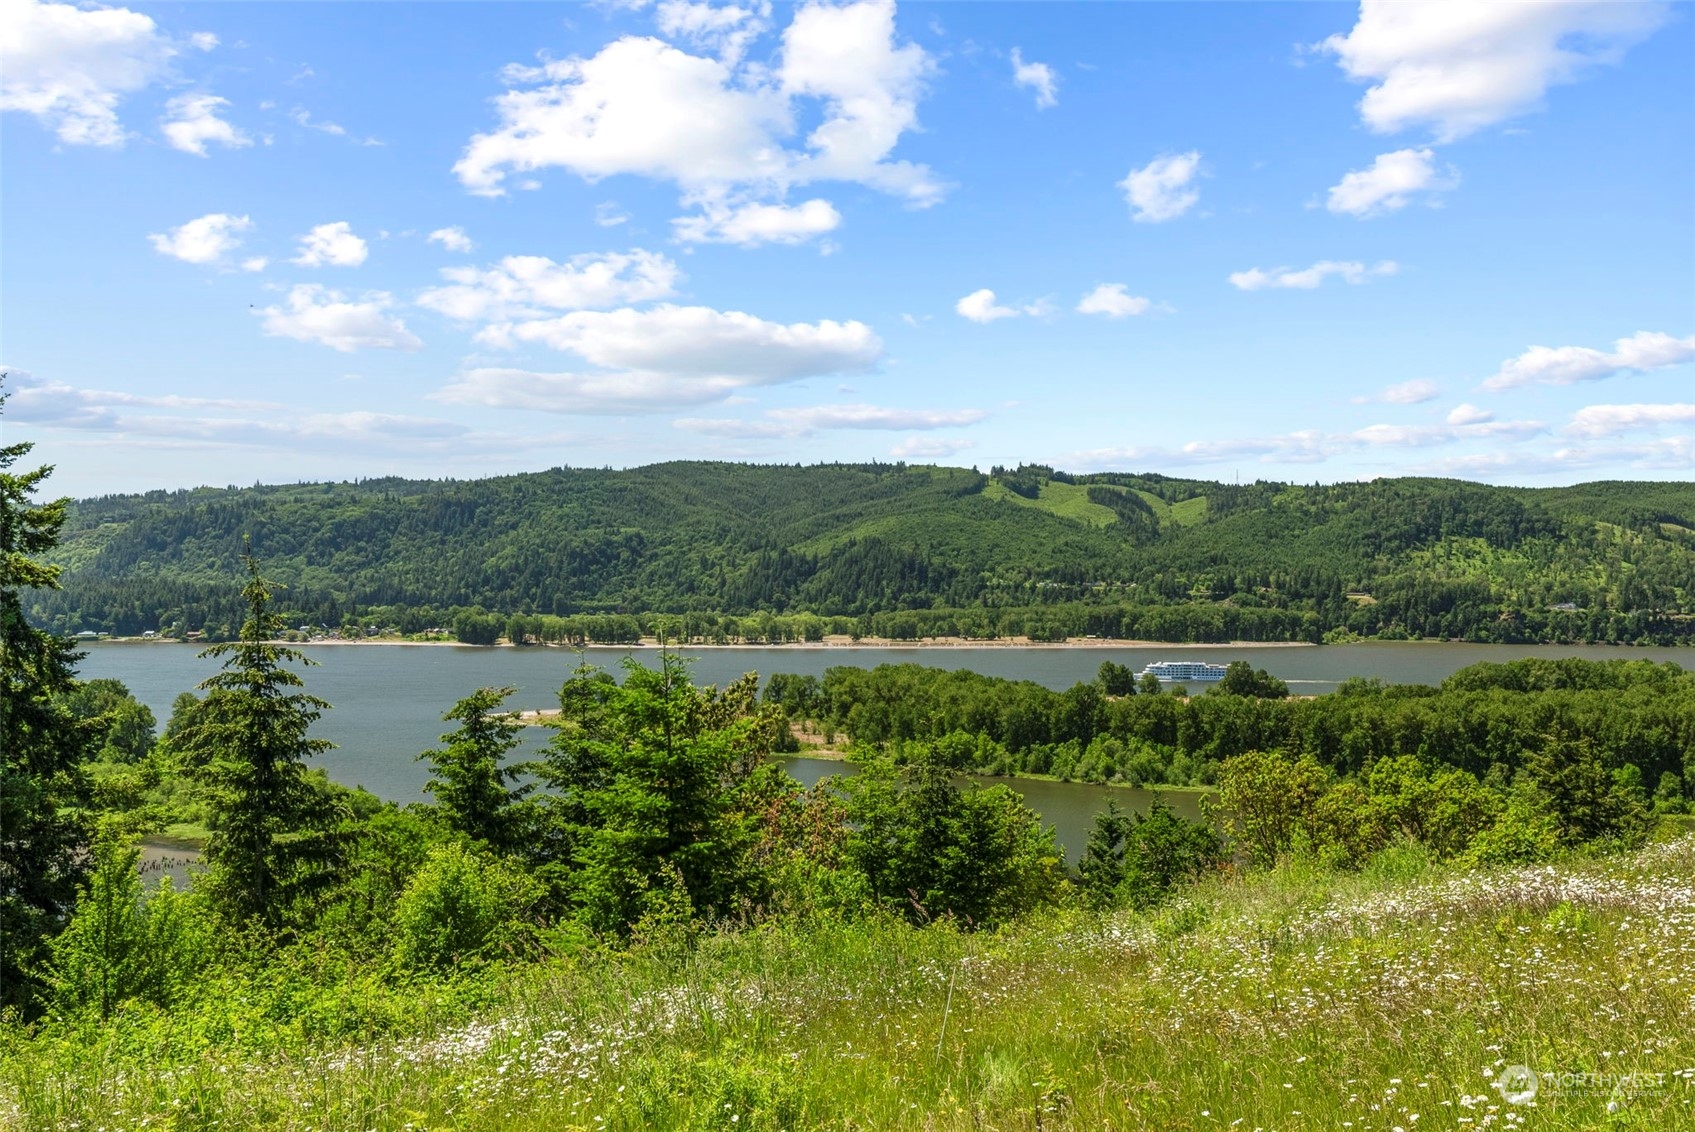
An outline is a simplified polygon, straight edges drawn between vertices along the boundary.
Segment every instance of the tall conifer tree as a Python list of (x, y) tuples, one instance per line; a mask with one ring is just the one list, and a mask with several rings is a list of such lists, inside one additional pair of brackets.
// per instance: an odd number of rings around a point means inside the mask
[(305, 760), (334, 746), (330, 742), (307, 735), (311, 725), (330, 704), (301, 690), (304, 681), (286, 664), (315, 664), (298, 651), (272, 643), (283, 629), (282, 618), (271, 609), (271, 584), (261, 577), (256, 559), (245, 558), (249, 578), (241, 593), (249, 609), (238, 641), (214, 645), (200, 655), (225, 658), (221, 672), (200, 684), (207, 693), (176, 743), (209, 789), (213, 831), (206, 852), (214, 898), (225, 913), (239, 920), (254, 918), (272, 928), (284, 926), (305, 909), (303, 902), (332, 881), (339, 854), (334, 828), (340, 815), (328, 790), (311, 775)]
[(502, 766), (505, 755), (517, 746), (523, 726), (511, 713), (500, 710), (514, 688), (482, 688), (460, 701), (443, 717), (445, 721), (458, 721), (461, 727), (441, 736), (442, 749), (426, 751), (417, 758), (430, 760), (434, 773), (424, 789), (433, 795), (449, 827), (504, 854), (516, 849), (518, 806), (530, 786), (508, 787), (522, 772), (515, 766)]
[(69, 500), (36, 505), (32, 498), (53, 469), (48, 465), (17, 474), (10, 469), (33, 449), (29, 443), (0, 447), (0, 1007), (14, 1005), (27, 1009), (37, 989), (35, 977), (46, 940), (63, 927), (87, 869), (89, 783), (84, 766), (97, 740), (97, 729), (71, 716), (62, 700), (75, 686), (75, 663), (81, 658), (69, 640), (30, 627), (23, 614), (22, 589), (57, 588), (58, 569), (37, 559), (58, 544)]

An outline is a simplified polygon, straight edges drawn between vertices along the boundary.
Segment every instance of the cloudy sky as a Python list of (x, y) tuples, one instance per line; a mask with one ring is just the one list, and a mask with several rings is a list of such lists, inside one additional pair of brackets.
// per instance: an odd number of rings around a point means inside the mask
[(768, 3), (79, 5), (0, 0), (0, 234), (6, 441), (34, 440), (68, 493), (376, 475), (449, 476), (698, 457), (794, 462), (883, 459), (1318, 480), (1419, 473), (1537, 484), (1604, 478), (1695, 478), (1695, 7), (1612, 2), (1251, 5)]

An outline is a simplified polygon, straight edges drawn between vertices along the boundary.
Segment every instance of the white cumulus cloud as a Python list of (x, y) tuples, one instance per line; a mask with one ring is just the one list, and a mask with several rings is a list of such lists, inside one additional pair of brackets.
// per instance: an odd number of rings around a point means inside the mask
[[(763, 30), (767, 7), (666, 3), (657, 11), (661, 32), (689, 43), (717, 47), (719, 57), (699, 56), (656, 37), (623, 36), (593, 55), (506, 69), (508, 89), (495, 100), (499, 122), (495, 130), (473, 136), (454, 170), (466, 190), (483, 195), (503, 195), (510, 177), (561, 167), (591, 182), (624, 173), (677, 184), (687, 205), (716, 200), (725, 208), (677, 220), (681, 238), (742, 243), (798, 242), (834, 227), (840, 218), (826, 201), (787, 206), (786, 195), (795, 186), (831, 180), (867, 185), (921, 207), (938, 201), (946, 189), (928, 168), (890, 156), (902, 136), (918, 126), (917, 109), (935, 65), (922, 47), (898, 40), (892, 0), (861, 0), (843, 5), (809, 3), (794, 10), (774, 66), (740, 61), (749, 36)], [(801, 120), (817, 123), (797, 140)]]
[(561, 166), (591, 181), (631, 172), (692, 186), (778, 179), (788, 162), (772, 140), (792, 125), (785, 101), (768, 89), (748, 90), (734, 86), (732, 70), (717, 60), (693, 56), (654, 38), (625, 37), (608, 45), (592, 58), (554, 61), (537, 68), (510, 68), (507, 77), (517, 85), (495, 100), (502, 128), (473, 138), (454, 170), (468, 190), (483, 195), (501, 195), (508, 175)]
[(1586, 406), (1575, 413), (1565, 431), (1580, 436), (1612, 436), (1632, 431), (1649, 431), (1670, 424), (1695, 423), (1695, 404), (1683, 403), (1638, 403), (1634, 404), (1606, 404)]
[(1451, 190), (1459, 185), (1459, 174), (1450, 166), (1445, 173), (1436, 170), (1434, 151), (1429, 148), (1400, 150), (1378, 156), (1369, 168), (1348, 172), (1337, 185), (1330, 187), (1326, 207), (1333, 213), (1367, 217), (1398, 210), (1406, 206), (1418, 194), (1431, 195)]
[(1102, 283), (1082, 298), (1075, 308), (1078, 313), (1103, 315), (1110, 318), (1118, 318), (1143, 314), (1151, 307), (1151, 301), (1144, 297), (1129, 295), (1125, 283)]
[(697, 0), (662, 0), (655, 9), (656, 25), (662, 34), (717, 53), (721, 60), (733, 65), (741, 59), (751, 42), (766, 30), (770, 11), (769, 0), (747, 5), (733, 4), (715, 5)]
[(1628, 48), (1667, 20), (1669, 5), (1608, 0), (1516, 0), (1510, 3), (1362, 0), (1357, 22), (1350, 32), (1331, 36), (1321, 44), (1351, 79), (1372, 84), (1359, 104), (1361, 118), (1371, 129), (1388, 134), (1415, 125), (1428, 125), (1440, 141), (1453, 140), (1538, 107), (1549, 86), (1576, 81), (1597, 66), (1617, 61)]
[(395, 305), (391, 296), (383, 292), (372, 292), (357, 300), (349, 300), (342, 293), (314, 284), (302, 284), (291, 287), (284, 306), (266, 307), (255, 312), (263, 319), (263, 331), (266, 335), (322, 344), (341, 352), (372, 348), (412, 351), (420, 349), (424, 343), (405, 328), (405, 323), (387, 312)]
[(1184, 153), (1159, 156), (1141, 169), (1132, 170), (1119, 185), (1132, 208), (1132, 219), (1138, 222), (1153, 223), (1167, 221), (1181, 216), (1198, 202), (1199, 190), (1193, 183), (1198, 173), (1201, 156), (1197, 150)]
[[(253, 227), (250, 217), (216, 213), (198, 217), (161, 234), (151, 234), (148, 238), (157, 252), (189, 263), (200, 264), (217, 264), (241, 244), (241, 234)], [(265, 263), (261, 260), (257, 268), (243, 268), (250, 270), (262, 269)]]
[(122, 8), (85, 8), (63, 3), (39, 3), (34, 0), (6, 0), (0, 12), (0, 110), (30, 113), (67, 145), (120, 146), (126, 137), (116, 111), (124, 98), (167, 76), (176, 49), (147, 15)]
[(1050, 313), (1050, 308), (1046, 300), (1017, 306), (1004, 306), (999, 304), (994, 290), (984, 288), (973, 292), (957, 301), (954, 308), (957, 314), (971, 321), (983, 324), (1002, 319), (1025, 315), (1038, 316)]
[(583, 254), (560, 264), (542, 256), (510, 256), (487, 268), (459, 267), (442, 270), (450, 285), (424, 291), (417, 300), (420, 305), (462, 321), (502, 321), (543, 317), (553, 311), (601, 308), (670, 297), (682, 275), (674, 262), (664, 255), (636, 249), (626, 253)]
[(1036, 104), (1039, 109), (1051, 108), (1057, 104), (1057, 78), (1051, 67), (1044, 63), (1024, 61), (1020, 48), (1014, 47), (1011, 52), (1011, 60), (1015, 85), (1030, 88), (1035, 94)]
[(1383, 261), (1371, 266), (1357, 261), (1335, 261), (1325, 260), (1303, 269), (1280, 267), (1267, 270), (1256, 268), (1230, 274), (1228, 281), (1239, 290), (1254, 291), (1268, 289), (1315, 289), (1327, 278), (1335, 276), (1350, 284), (1363, 284), (1373, 277), (1395, 274), (1400, 269), (1395, 261)]
[(1680, 339), (1664, 333), (1643, 331), (1630, 337), (1617, 340), (1611, 353), (1587, 347), (1571, 346), (1558, 347), (1532, 346), (1521, 354), (1502, 363), (1497, 373), (1483, 382), (1483, 389), (1501, 391), (1532, 384), (1565, 385), (1600, 380), (1626, 373), (1651, 371), (1685, 363), (1695, 359), (1695, 336)]
[(663, 304), (646, 310), (578, 311), (555, 318), (497, 325), (484, 332), (483, 341), (496, 345), (517, 342), (539, 343), (577, 355), (595, 366), (702, 378), (730, 377), (745, 385), (771, 384), (826, 374), (869, 370), (882, 356), (882, 342), (868, 326), (858, 321), (779, 324), (742, 312)]
[(431, 231), (427, 238), (429, 242), (438, 243), (450, 252), (468, 253), (474, 250), (475, 245), (460, 226), (452, 226)]
[(1450, 411), (1445, 418), (1449, 425), (1462, 426), (1482, 424), (1492, 421), (1494, 417), (1494, 413), (1469, 403), (1462, 403)]
[(229, 105), (228, 99), (208, 94), (189, 94), (170, 99), (166, 109), (167, 115), (160, 128), (169, 145), (178, 150), (203, 157), (208, 156), (206, 147), (211, 142), (230, 148), (248, 147), (252, 144), (251, 138), (231, 123), (217, 116), (220, 109)]
[(798, 205), (750, 203), (730, 205), (720, 200), (703, 200), (701, 214), (676, 218), (672, 223), (678, 240), (690, 243), (727, 243), (750, 247), (769, 243), (800, 244), (832, 231), (841, 225), (842, 217), (830, 202), (822, 199), (812, 199)]
[(556, 318), (491, 326), (479, 337), (493, 345), (536, 342), (576, 355), (593, 368), (585, 371), (545, 372), (487, 366), (463, 373), (431, 397), (445, 401), (569, 413), (653, 412), (726, 399), (743, 388), (773, 385), (813, 377), (870, 370), (882, 357), (882, 343), (870, 328), (857, 321), (780, 324), (740, 312), (663, 304), (646, 310), (578, 311)]
[(299, 239), (299, 252), (291, 262), (306, 267), (337, 266), (353, 267), (364, 263), (368, 256), (368, 246), (365, 240), (353, 233), (349, 222), (342, 221), (317, 225)]

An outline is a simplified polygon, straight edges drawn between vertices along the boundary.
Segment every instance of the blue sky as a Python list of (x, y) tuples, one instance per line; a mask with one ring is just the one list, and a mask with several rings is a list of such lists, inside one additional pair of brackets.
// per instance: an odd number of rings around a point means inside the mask
[(791, 462), (889, 459), (1311, 481), (1426, 473), (1532, 485), (1604, 478), (1693, 478), (1695, 414), (1695, 8), (1652, 4), (809, 4), (208, 4), (95, 7), (5, 0), (0, 89), (0, 354), (8, 370), (5, 440), (32, 439), (67, 493), (397, 474), (440, 477), (699, 457)]

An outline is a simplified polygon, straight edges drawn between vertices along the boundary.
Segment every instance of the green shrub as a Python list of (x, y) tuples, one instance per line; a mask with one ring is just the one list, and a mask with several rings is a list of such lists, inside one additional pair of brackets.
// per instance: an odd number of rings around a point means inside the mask
[(402, 966), (417, 970), (444, 970), (469, 962), (489, 959), (526, 946), (532, 929), (527, 915), (545, 891), (540, 882), (505, 862), (454, 843), (437, 847), (401, 893), (395, 909), (395, 957)]
[(177, 893), (167, 877), (146, 897), (137, 867), (140, 851), (130, 842), (109, 838), (97, 844), (94, 853), (95, 866), (67, 929), (52, 941), (48, 975), (55, 1006), (61, 1015), (93, 1011), (105, 1020), (127, 1001), (136, 1000), (167, 1008), (181, 999), (200, 974), (211, 951), (213, 922), (201, 899), (192, 893)]
[(1125, 904), (1142, 910), (1163, 902), (1172, 892), (1218, 866), (1223, 855), (1219, 836), (1207, 826), (1183, 819), (1156, 795), (1146, 814), (1127, 814), (1109, 800), (1107, 810), (1097, 816), (1078, 869), (1086, 900), (1097, 907)]

